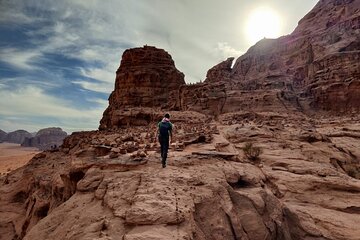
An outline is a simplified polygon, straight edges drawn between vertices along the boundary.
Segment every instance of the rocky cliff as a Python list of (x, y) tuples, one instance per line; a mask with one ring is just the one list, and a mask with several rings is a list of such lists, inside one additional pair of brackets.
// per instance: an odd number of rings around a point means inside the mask
[(65, 132), (60, 128), (46, 128), (38, 131), (34, 137), (29, 138), (25, 138), (21, 145), (21, 146), (28, 147), (36, 147), (40, 149), (41, 150), (49, 150), (55, 148), (56, 148), (62, 145), (63, 141), (67, 136), (67, 133)]
[(25, 139), (26, 138), (31, 138), (32, 136), (32, 134), (24, 130), (19, 130), (11, 132), (8, 133), (3, 141), (6, 142), (21, 144)]
[[(358, 48), (358, 0), (322, 0), (299, 24), (298, 28), (290, 35), (274, 40), (265, 39), (255, 45), (231, 67), (233, 59), (229, 59), (210, 69), (203, 84), (183, 85), (183, 75), (176, 70), (170, 56), (165, 51), (150, 47), (132, 49), (125, 52), (117, 76), (115, 89), (109, 99), (109, 105), (101, 121), (100, 131), (73, 133), (58, 150), (39, 153), (25, 166), (0, 178), (0, 236), (4, 239), (53, 239), (196, 240), (236, 239), (253, 240), (298, 240), (359, 240), (360, 204), (360, 123), (358, 92), (359, 73)], [(174, 140), (171, 146), (167, 168), (161, 168), (159, 149), (155, 136), (156, 124), (165, 109), (170, 111), (174, 125)], [(249, 142), (260, 149), (258, 158), (249, 156)], [(168, 90), (160, 87), (165, 78), (175, 88)], [(165, 99), (165, 90), (174, 94)], [(341, 38), (331, 37), (337, 30)]]

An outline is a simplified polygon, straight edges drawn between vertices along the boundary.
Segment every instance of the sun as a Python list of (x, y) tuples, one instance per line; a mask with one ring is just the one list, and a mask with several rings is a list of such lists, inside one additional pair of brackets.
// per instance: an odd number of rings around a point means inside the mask
[(280, 16), (274, 11), (270, 8), (262, 7), (263, 8), (258, 8), (253, 11), (249, 16), (246, 24), (245, 31), (249, 44), (254, 44), (258, 41), (264, 38), (276, 38), (280, 36), (281, 32), (281, 23)]

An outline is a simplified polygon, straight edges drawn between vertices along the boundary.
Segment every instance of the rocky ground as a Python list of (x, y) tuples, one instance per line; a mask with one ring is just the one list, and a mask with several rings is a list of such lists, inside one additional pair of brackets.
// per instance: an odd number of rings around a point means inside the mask
[[(158, 146), (154, 145), (153, 129), (144, 127), (135, 127), (120, 129), (116, 131), (97, 131), (74, 134), (66, 140), (60, 151), (39, 153), (24, 167), (12, 172), (1, 179), (0, 192), (0, 235), (5, 239), (129, 239), (268, 239), (359, 239), (360, 233), (356, 223), (360, 221), (360, 173), (359, 169), (360, 129), (359, 119), (326, 119), (318, 121), (302, 116), (289, 116), (270, 113), (261, 115), (240, 113), (224, 115), (208, 124), (176, 124), (175, 141), (170, 152), (167, 169), (161, 168)], [(252, 161), (245, 157), (242, 149), (247, 142), (252, 142), (263, 150), (258, 160)]]

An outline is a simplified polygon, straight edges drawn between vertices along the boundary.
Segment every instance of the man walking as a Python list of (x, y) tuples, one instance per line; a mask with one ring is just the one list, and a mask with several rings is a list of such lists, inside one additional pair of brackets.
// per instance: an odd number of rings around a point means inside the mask
[(170, 114), (166, 113), (164, 116), (164, 118), (158, 124), (157, 132), (159, 143), (160, 141), (161, 149), (161, 153), (162, 167), (165, 168), (166, 166), (167, 155), (169, 146), (169, 142), (171, 142), (172, 138), (172, 130), (173, 126), (171, 122), (170, 121)]

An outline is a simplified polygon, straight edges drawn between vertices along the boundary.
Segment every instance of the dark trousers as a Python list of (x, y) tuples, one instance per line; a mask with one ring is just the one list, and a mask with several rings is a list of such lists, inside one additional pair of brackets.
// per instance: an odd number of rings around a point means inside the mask
[(162, 164), (166, 164), (167, 154), (168, 154), (169, 142), (169, 137), (163, 137), (159, 136), (159, 140), (161, 147), (161, 152)]

